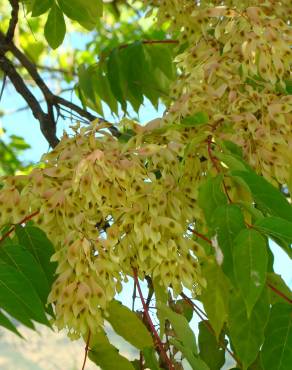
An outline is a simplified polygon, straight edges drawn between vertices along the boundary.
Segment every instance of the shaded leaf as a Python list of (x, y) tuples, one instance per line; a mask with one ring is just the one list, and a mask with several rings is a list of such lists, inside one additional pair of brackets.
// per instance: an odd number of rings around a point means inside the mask
[(42, 268), (47, 278), (50, 286), (54, 280), (54, 275), (56, 268), (56, 263), (50, 262), (50, 258), (55, 252), (52, 244), (44, 232), (40, 229), (34, 226), (28, 226), (24, 227), (18, 226), (16, 228), (16, 233), (20, 244), (26, 248), (31, 253)]
[(0, 326), (1, 326), (9, 330), (20, 337), (22, 337), (22, 336), (18, 331), (15, 325), (5, 316), (1, 310), (0, 311)]
[(265, 327), (268, 321), (269, 313), (269, 303), (266, 290), (264, 290), (251, 312), (249, 318), (246, 310), (243, 299), (237, 292), (233, 292), (233, 298), (230, 302), (230, 313), (228, 322), (230, 337), (233, 345), (243, 365), (243, 369), (247, 369), (250, 364), (255, 360), (263, 342), (264, 342), (264, 337)]
[(50, 289), (49, 283), (45, 274), (41, 267), (28, 250), (23, 247), (19, 245), (7, 245), (0, 248), (0, 259), (9, 265), (13, 267), (25, 276), (30, 282), (38, 294), (43, 304), (46, 304), (47, 299)]
[(172, 309), (179, 314), (183, 315), (187, 320), (189, 322), (190, 322), (193, 316), (193, 310), (190, 304), (183, 299), (178, 299), (180, 300), (176, 300), (171, 306)]
[(225, 350), (221, 348), (216, 339), (214, 335), (208, 328), (206, 324), (209, 321), (201, 321), (199, 324), (199, 335), (198, 340), (200, 352), (200, 356), (205, 362), (212, 370), (220, 370), (223, 365), (224, 365), (225, 361)]
[(280, 303), (276, 303), (272, 308), (268, 324), (266, 328), (265, 335), (266, 338), (262, 349), (261, 358), (262, 365), (264, 370), (290, 370), (292, 362), (292, 307), (290, 304)]
[(35, 290), (31, 284), (22, 273), (0, 260), (0, 301), (1, 307), (8, 313), (27, 326), (33, 328), (33, 326), (30, 320), (34, 320), (46, 325), (48, 325), (48, 323), (43, 306)]
[[(145, 362), (146, 367), (152, 370), (160, 370), (159, 364), (157, 360), (155, 355), (155, 351), (153, 347), (148, 347), (150, 348), (144, 348), (143, 351)], [(140, 370), (140, 367), (139, 368)]]
[(54, 0), (33, 0), (32, 9), (32, 17), (34, 17), (39, 16), (45, 13), (53, 6), (54, 2)]
[(253, 229), (243, 229), (235, 239), (233, 258), (234, 256), (234, 271), (236, 280), (241, 293), (246, 305), (248, 314), (248, 316), (259, 297), (265, 284), (266, 278), (268, 259), (266, 241), (258, 232)]
[(115, 300), (110, 302), (108, 310), (110, 316), (106, 318), (110, 323), (115, 331), (127, 341), (137, 348), (142, 350), (143, 348), (150, 347), (153, 345), (152, 337), (142, 322), (137, 316), (137, 315), (128, 308), (117, 301)]
[(223, 192), (222, 187), (223, 175), (219, 175), (215, 177), (209, 178), (200, 186), (199, 190), (198, 203), (204, 212), (206, 220), (209, 224), (212, 216), (217, 207), (227, 204), (227, 200), (226, 196)]
[(119, 57), (119, 53), (118, 49), (114, 49), (110, 54), (110, 55), (107, 61), (107, 74), (112, 93), (117, 100), (121, 105), (123, 110), (126, 111), (127, 106), (126, 103), (125, 97), (121, 86), (120, 65)]

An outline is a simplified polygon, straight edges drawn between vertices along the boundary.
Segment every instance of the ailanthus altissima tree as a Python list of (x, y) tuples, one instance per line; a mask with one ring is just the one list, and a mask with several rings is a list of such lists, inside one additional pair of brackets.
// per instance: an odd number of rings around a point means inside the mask
[[(66, 331), (72, 339), (83, 337), (91, 360), (104, 369), (183, 369), (187, 363), (195, 370), (219, 370), (224, 364), (226, 355), (231, 356), (238, 369), (288, 370), (292, 361), (291, 292), (282, 279), (273, 269), (273, 255), (268, 244), (273, 240), (291, 259), (292, 213), (290, 194), (292, 189), (292, 85), (291, 68), (292, 56), (291, 1), (218, 1), (166, 0), (131, 2), (146, 19), (155, 19), (155, 30), (161, 30), (164, 38), (151, 39), (142, 34), (143, 39), (118, 45), (101, 53), (97, 63), (90, 63), (90, 56), (78, 69), (77, 93), (82, 103), (82, 108), (52, 93), (40, 77), (37, 68), (13, 41), (19, 2), (10, 0), (13, 9), (6, 33), (0, 33), (1, 48), (0, 67), (29, 105), (52, 149), (30, 173), (4, 177), (0, 196), (2, 236), (0, 254), (0, 324), (11, 330), (16, 330), (4, 313), (8, 314), (32, 328), (34, 320)], [(52, 0), (40, 2), (23, 1), (27, 13), (45, 20), (44, 33), (47, 41), (54, 50), (62, 43), (70, 18), (91, 31), (102, 14), (102, 0)], [(118, 353), (104, 332), (105, 319), (110, 322), (115, 331), (141, 351), (140, 360), (129, 361)], [(137, 113), (146, 96), (155, 107), (161, 99), (167, 108), (162, 116), (144, 125), (128, 117), (129, 103)], [(78, 122), (72, 126), (73, 134), (64, 133), (60, 141), (56, 135), (56, 113), (66, 106), (91, 122), (88, 126)], [(28, 92), (13, 64), (16, 58), (31, 76), (43, 94), (48, 108), (46, 113)], [(139, 316), (114, 299), (129, 279), (134, 281), (134, 293), (141, 301), (143, 312)], [(122, 110), (126, 116), (116, 126), (102, 117), (105, 103), (117, 117)], [(199, 334), (194, 334), (189, 323), (194, 312), (199, 318)], [(144, 297), (139, 280), (147, 280), (149, 297)], [(154, 296), (155, 311), (149, 306)], [(87, 108), (95, 111), (99, 116), (88, 112)], [(159, 329), (153, 324), (158, 319)]]

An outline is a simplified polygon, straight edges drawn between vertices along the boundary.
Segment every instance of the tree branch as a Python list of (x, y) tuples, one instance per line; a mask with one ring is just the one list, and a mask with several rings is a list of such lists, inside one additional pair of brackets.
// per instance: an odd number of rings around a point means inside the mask
[(161, 357), (167, 366), (169, 370), (174, 370), (174, 367), (172, 363), (168, 357), (160, 338), (154, 326), (150, 316), (148, 306), (146, 305), (139, 282), (137, 272), (137, 271), (134, 267), (133, 272), (134, 281), (135, 281), (143, 308), (144, 312), (144, 314), (147, 320), (152, 333), (155, 340), (160, 353)]
[(17, 0), (9, 0), (10, 3), (12, 8), (11, 15), (11, 16), (8, 29), (6, 35), (6, 42), (7, 44), (11, 42), (13, 39), (15, 31), (18, 21), (19, 3), (19, 1)]
[(34, 116), (40, 123), (40, 127), (41, 131), (51, 146), (54, 147), (59, 143), (59, 141), (56, 135), (56, 124), (52, 116), (49, 114), (44, 113), (38, 101), (35, 97), (27, 87), (23, 80), (16, 70), (11, 61), (3, 55), (4, 56), (0, 56), (0, 67), (9, 78), (13, 84), (16, 90), (24, 99), (30, 108)]
[[(15, 46), (11, 38), (7, 38), (0, 30), (0, 54), (1, 58), (0, 67), (8, 76), (19, 94), (22, 95), (25, 100), (32, 111), (35, 118), (39, 120), (42, 133), (53, 148), (60, 142), (56, 136), (56, 121), (54, 115), (54, 106), (59, 111), (61, 106), (65, 106), (88, 120), (91, 121), (98, 119), (104, 122), (108, 123), (108, 128), (112, 135), (116, 137), (120, 137), (120, 133), (116, 127), (111, 123), (90, 113), (86, 110), (71, 102), (61, 97), (54, 94), (48, 87), (38, 72), (37, 68), (21, 50)], [(7, 51), (10, 51), (14, 56), (27, 71), (30, 75), (37, 86), (41, 91), (47, 104), (47, 114), (43, 111), (38, 101), (26, 86), (22, 78), (18, 73), (12, 62), (4, 56)], [(15, 7), (13, 7), (13, 17), (11, 18), (11, 30), (15, 23)], [(10, 0), (14, 2), (16, 0)], [(14, 19), (12, 23), (12, 18)]]

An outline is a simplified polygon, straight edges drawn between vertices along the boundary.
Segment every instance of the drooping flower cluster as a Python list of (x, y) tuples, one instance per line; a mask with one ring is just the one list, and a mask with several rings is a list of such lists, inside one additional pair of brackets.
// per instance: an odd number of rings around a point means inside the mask
[[(96, 123), (87, 128), (76, 128), (74, 137), (64, 136), (60, 144), (51, 152), (43, 157), (42, 166), (33, 170), (29, 176), (8, 177), (0, 194), (0, 226), (9, 223), (18, 223), (25, 215), (38, 211), (35, 221), (44, 230), (55, 245), (56, 252), (52, 259), (58, 262), (57, 276), (49, 298), (56, 310), (56, 324), (59, 328), (68, 327), (72, 338), (87, 333), (88, 327), (93, 333), (106, 315), (107, 304), (122, 287), (121, 283), (137, 269), (140, 278), (149, 275), (161, 282), (164, 287), (172, 287), (177, 295), (187, 286), (195, 295), (205, 283), (198, 260), (206, 252), (194, 239), (190, 230), (204, 228), (207, 222), (197, 204), (198, 189), (208, 174), (226, 170), (218, 160), (223, 140), (233, 141), (242, 147), (245, 159), (260, 173), (276, 184), (288, 183), (291, 163), (292, 129), (292, 98), (287, 92), (291, 75), (291, 27), (287, 22), (290, 1), (259, 1), (257, 6), (250, 7), (249, 1), (217, 1), (212, 2), (187, 0), (156, 0), (159, 22), (169, 21), (171, 31), (178, 35), (185, 49), (176, 59), (179, 70), (179, 76), (172, 89), (173, 102), (163, 119), (153, 121), (144, 128), (131, 121), (123, 123), (136, 134), (125, 144), (103, 131), (103, 125)], [(228, 193), (235, 202), (237, 194), (231, 189)]]
[[(5, 186), (0, 195), (4, 205), (0, 223), (8, 222), (15, 223), (19, 222), (25, 214), (40, 211), (34, 220), (47, 234), (57, 248), (53, 260), (58, 262), (57, 277), (48, 300), (54, 304), (56, 313), (56, 324), (59, 328), (68, 327), (72, 337), (84, 334), (89, 328), (93, 333), (102, 322), (108, 303), (121, 288), (122, 279), (133, 274), (133, 269), (138, 269), (140, 277), (148, 275), (158, 279), (164, 287), (172, 286), (175, 293), (179, 294), (184, 286), (195, 292), (204, 283), (196, 256), (204, 253), (202, 249), (192, 238), (187, 228), (195, 221), (197, 188), (192, 186), (192, 181), (196, 182), (201, 170), (200, 159), (193, 155), (185, 156), (183, 165), (180, 159), (184, 148), (181, 143), (172, 141), (163, 136), (155, 144), (145, 141), (145, 133), (138, 134), (127, 144), (122, 144), (116, 139), (107, 135), (103, 136), (98, 133), (98, 126), (80, 129), (72, 139), (65, 135), (58, 147), (43, 157), (43, 168), (35, 168), (29, 176), (18, 176), (7, 179)], [(10, 213), (10, 208), (20, 211)]]
[[(229, 139), (242, 147), (246, 158), (253, 167), (275, 184), (288, 183), (291, 167), (292, 132), (291, 128), (292, 116), (291, 76), (292, 53), (292, 31), (291, 27), (292, 7), (291, 1), (223, 1), (161, 0), (153, 2), (159, 6), (158, 15), (159, 22), (170, 21), (170, 29), (177, 32), (182, 43), (187, 42), (188, 46), (184, 52), (178, 56), (177, 60), (181, 73), (172, 90), (174, 102), (166, 119), (170, 122), (178, 121), (199, 111), (203, 111), (208, 114), (210, 134), (218, 139)], [(206, 132), (206, 126), (197, 130)]]

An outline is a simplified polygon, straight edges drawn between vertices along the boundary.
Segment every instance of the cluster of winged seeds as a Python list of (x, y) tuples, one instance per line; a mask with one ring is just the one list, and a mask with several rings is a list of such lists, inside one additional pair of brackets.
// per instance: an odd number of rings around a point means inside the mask
[(200, 162), (194, 155), (186, 159), (183, 166), (178, 158), (183, 146), (172, 141), (165, 144), (141, 142), (143, 134), (137, 135), (125, 145), (109, 135), (99, 133), (97, 125), (86, 128), (82, 128), (71, 138), (64, 136), (60, 144), (51, 152), (43, 156), (43, 167), (34, 169), (29, 176), (18, 176), (8, 178), (0, 194), (0, 201), (5, 202), (4, 211), (1, 217), (1, 223), (18, 223), (28, 211), (40, 211), (34, 220), (45, 231), (56, 247), (56, 252), (52, 259), (58, 262), (57, 277), (49, 297), (49, 302), (54, 304), (56, 313), (56, 324), (59, 328), (68, 327), (72, 338), (86, 333), (89, 327), (92, 332), (96, 331), (106, 311), (107, 304), (122, 287), (121, 283), (126, 276), (132, 275), (135, 268), (142, 279), (146, 274), (158, 279), (164, 287), (172, 286), (175, 293), (179, 294), (184, 286), (194, 291), (199, 290), (199, 286), (204, 283), (196, 255), (204, 253), (202, 249), (192, 238), (188, 228), (195, 220), (196, 187), (191, 186), (191, 180), (196, 181), (189, 169), (200, 171)]
[[(167, 118), (169, 122), (178, 121), (185, 117), (191, 116), (200, 111), (207, 112), (209, 119), (209, 133), (218, 140), (223, 139), (231, 140), (241, 146), (249, 163), (273, 183), (287, 183), (291, 169), (292, 132), (291, 128), (292, 116), (292, 78), (291, 74), (292, 52), (291, 46), (292, 42), (292, 5), (290, 0), (280, 2), (271, 0), (261, 1), (223, 1), (159, 0), (153, 2), (159, 6), (158, 17), (159, 22), (169, 21), (171, 31), (178, 33), (182, 44), (188, 42), (184, 52), (178, 56), (176, 61), (181, 72), (172, 92), (174, 99)], [(200, 131), (207, 133), (205, 125)]]
[[(258, 172), (277, 184), (288, 184), (291, 146), (292, 96), (287, 93), (291, 81), (292, 33), (287, 21), (290, 1), (258, 1), (258, 6), (249, 7), (249, 1), (223, 1), (162, 0), (150, 2), (158, 7), (158, 22), (169, 22), (171, 32), (178, 35), (184, 50), (177, 58), (178, 78), (172, 89), (173, 102), (164, 118), (141, 127), (134, 122), (128, 122), (135, 134), (126, 144), (105, 132), (102, 124), (94, 123), (88, 128), (76, 127), (73, 138), (65, 135), (57, 147), (43, 157), (41, 166), (27, 175), (6, 178), (0, 194), (1, 210), (0, 225), (19, 222), (29, 213), (39, 212), (33, 219), (47, 234), (57, 248), (52, 260), (58, 261), (57, 276), (49, 297), (55, 308), (56, 324), (59, 328), (67, 327), (72, 338), (85, 334), (89, 330), (95, 332), (106, 316), (107, 305), (122, 288), (122, 282), (136, 270), (141, 278), (148, 274), (178, 295), (184, 286), (196, 294), (206, 284), (197, 259), (204, 255), (204, 250), (194, 239), (191, 230), (207, 224), (197, 204), (198, 190), (206, 175), (220, 170), (224, 173), (224, 166), (213, 158), (219, 157), (224, 140), (232, 141), (242, 147), (245, 158)], [(230, 193), (233, 199), (237, 195)]]

